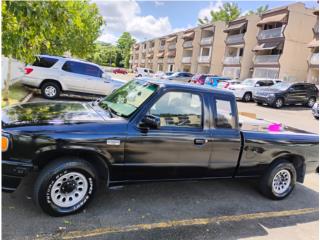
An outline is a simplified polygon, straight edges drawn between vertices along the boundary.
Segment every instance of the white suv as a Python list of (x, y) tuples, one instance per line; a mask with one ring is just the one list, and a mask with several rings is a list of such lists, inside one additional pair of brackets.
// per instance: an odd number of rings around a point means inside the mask
[(248, 102), (252, 101), (252, 97), (257, 90), (263, 87), (269, 87), (277, 83), (282, 82), (282, 80), (278, 79), (257, 78), (249, 78), (251, 79), (246, 79), (244, 80), (239, 84), (231, 86), (228, 89), (232, 91), (237, 99), (244, 100), (242, 101)]
[(68, 58), (45, 55), (39, 55), (34, 63), (25, 67), (25, 74), (22, 79), (22, 83), (27, 86), (41, 89), (41, 92), (44, 98), (53, 99), (58, 98), (61, 92), (72, 92), (99, 95), (108, 95), (124, 84), (123, 82), (111, 79), (111, 77), (105, 74), (103, 70), (98, 65), (84, 61)]

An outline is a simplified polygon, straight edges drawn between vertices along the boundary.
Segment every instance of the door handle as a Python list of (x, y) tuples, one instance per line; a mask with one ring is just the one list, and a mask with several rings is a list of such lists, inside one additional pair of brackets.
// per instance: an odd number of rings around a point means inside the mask
[(194, 139), (194, 144), (197, 145), (202, 145), (208, 142), (208, 140), (206, 139)]
[(108, 81), (104, 81), (104, 83), (111, 83)]

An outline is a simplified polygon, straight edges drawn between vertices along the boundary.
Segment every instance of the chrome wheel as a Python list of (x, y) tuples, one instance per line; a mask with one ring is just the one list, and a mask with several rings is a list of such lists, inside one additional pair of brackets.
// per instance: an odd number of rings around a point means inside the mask
[(250, 93), (246, 93), (244, 97), (244, 100), (247, 102), (251, 101), (251, 94)]
[(289, 189), (291, 182), (291, 174), (288, 170), (284, 169), (282, 170), (280, 170), (274, 177), (272, 183), (272, 188), (274, 193), (280, 195), (284, 193)]
[(276, 100), (275, 104), (277, 108), (281, 108), (283, 105), (283, 100), (280, 98)]
[(47, 96), (50, 97), (54, 97), (57, 93), (57, 91), (55, 87), (51, 86), (47, 86), (44, 91)]
[(307, 105), (309, 106), (307, 107), (313, 107), (313, 105), (314, 105), (316, 100), (314, 98), (310, 98), (308, 101)]
[(51, 198), (54, 204), (60, 207), (66, 208), (71, 207), (81, 202), (85, 196), (88, 190), (88, 182), (85, 176), (78, 172), (71, 172), (65, 174), (61, 176), (55, 181), (51, 190)]

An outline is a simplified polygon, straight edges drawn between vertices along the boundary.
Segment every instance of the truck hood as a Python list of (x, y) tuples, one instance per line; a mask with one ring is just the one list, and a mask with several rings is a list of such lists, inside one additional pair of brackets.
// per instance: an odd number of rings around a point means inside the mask
[(105, 118), (91, 107), (89, 103), (75, 102), (66, 102), (44, 101), (45, 102), (40, 102), (20, 104), (5, 108), (2, 111), (2, 127), (11, 127), (25, 125), (55, 125), (62, 124), (70, 122), (74, 123), (81, 122), (88, 122), (103, 121)]

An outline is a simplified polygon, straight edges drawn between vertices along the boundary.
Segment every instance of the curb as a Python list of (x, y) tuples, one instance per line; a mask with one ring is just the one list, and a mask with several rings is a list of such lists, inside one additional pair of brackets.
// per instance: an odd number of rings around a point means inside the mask
[(27, 102), (33, 97), (34, 93), (33, 91), (31, 92), (20, 101), (20, 103), (26, 103)]

